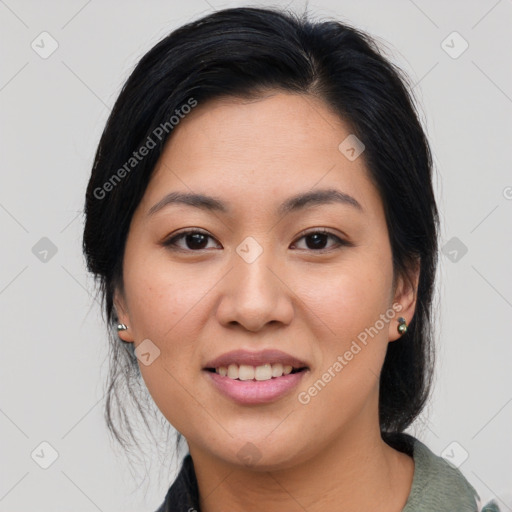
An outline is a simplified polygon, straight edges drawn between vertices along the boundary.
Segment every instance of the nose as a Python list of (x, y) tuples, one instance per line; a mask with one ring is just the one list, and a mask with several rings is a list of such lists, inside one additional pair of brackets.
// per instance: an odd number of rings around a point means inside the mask
[(233, 267), (222, 282), (220, 293), (221, 297), (216, 311), (217, 319), (223, 326), (228, 327), (238, 325), (249, 331), (256, 332), (262, 330), (268, 325), (288, 325), (292, 320), (294, 314), (293, 293), (286, 283), (286, 276), (278, 270), (279, 266), (275, 264), (271, 265), (271, 255), (267, 256), (265, 251), (254, 261), (248, 262), (235, 253), (233, 257)]

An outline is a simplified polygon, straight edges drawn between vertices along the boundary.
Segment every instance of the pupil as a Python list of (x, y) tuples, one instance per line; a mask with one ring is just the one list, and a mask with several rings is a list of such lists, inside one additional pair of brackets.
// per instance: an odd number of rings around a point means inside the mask
[(314, 234), (308, 235), (307, 240), (311, 240), (314, 239), (313, 245), (312, 243), (311, 246), (308, 242), (307, 244), (308, 248), (313, 249), (320, 249), (324, 248), (325, 243), (327, 236), (328, 235), (320, 233), (316, 233)]
[(205, 235), (200, 233), (197, 233), (193, 234), (187, 235), (186, 239), (188, 247), (192, 249), (202, 249), (205, 244), (204, 243), (207, 239)]

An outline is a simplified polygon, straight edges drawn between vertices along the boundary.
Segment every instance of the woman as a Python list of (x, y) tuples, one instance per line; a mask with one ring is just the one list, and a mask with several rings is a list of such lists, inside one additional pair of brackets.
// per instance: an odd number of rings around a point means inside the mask
[(117, 328), (119, 339), (112, 339), (112, 370), (107, 407), (110, 428), (122, 440), (110, 410), (124, 389), (133, 394), (133, 378), (141, 377), (158, 409), (187, 442), (189, 452), (159, 511), (294, 510), (477, 511), (477, 495), (462, 473), (404, 431), (418, 417), (428, 398), (432, 375), (432, 297), (436, 272), (438, 215), (431, 180), (432, 156), (403, 75), (382, 56), (370, 36), (335, 21), (317, 23), (269, 9), (242, 8), (219, 11), (172, 32), (141, 59), (117, 100), (99, 144), (87, 192), (84, 249), (89, 269), (100, 280), (108, 323)]

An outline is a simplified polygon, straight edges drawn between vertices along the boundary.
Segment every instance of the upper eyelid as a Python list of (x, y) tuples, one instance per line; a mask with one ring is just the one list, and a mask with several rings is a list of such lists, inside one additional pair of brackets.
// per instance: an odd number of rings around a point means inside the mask
[[(221, 245), (219, 241), (212, 235), (206, 231), (202, 230), (199, 228), (194, 228), (192, 229), (186, 229), (177, 233), (175, 233), (171, 236), (167, 237), (163, 240), (162, 245), (167, 246), (172, 246), (177, 239), (180, 239), (189, 234), (195, 234), (197, 233), (202, 234), (215, 241)], [(188, 250), (191, 252), (200, 252), (198, 251), (192, 251)]]
[(318, 228), (309, 228), (305, 230), (304, 230), (297, 234), (296, 240), (308, 235), (311, 234), (321, 233), (342, 239), (342, 236), (338, 235), (327, 228), (323, 228), (322, 227)]
[[(312, 228), (302, 232), (298, 234), (293, 243), (294, 245), (298, 241), (307, 236), (311, 234), (316, 234), (318, 233), (327, 235), (335, 239), (338, 245), (348, 245), (349, 243), (344, 236), (340, 236), (334, 233), (326, 228)], [(320, 252), (323, 250), (329, 250), (327, 249), (323, 249), (316, 251), (312, 252)]]

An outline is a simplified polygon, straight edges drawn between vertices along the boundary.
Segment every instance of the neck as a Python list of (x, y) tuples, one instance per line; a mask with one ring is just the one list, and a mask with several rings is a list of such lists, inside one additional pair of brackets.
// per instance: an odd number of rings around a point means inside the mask
[(414, 465), (412, 458), (391, 448), (382, 440), (379, 429), (363, 429), (359, 427), (345, 432), (312, 457), (289, 468), (269, 471), (257, 471), (224, 462), (189, 445), (194, 462), (200, 497), (201, 512), (243, 511), (294, 512), (334, 510), (342, 508), (346, 512), (355, 512), (364, 509), (372, 509), (384, 512), (399, 512), (405, 506), (412, 484)]

